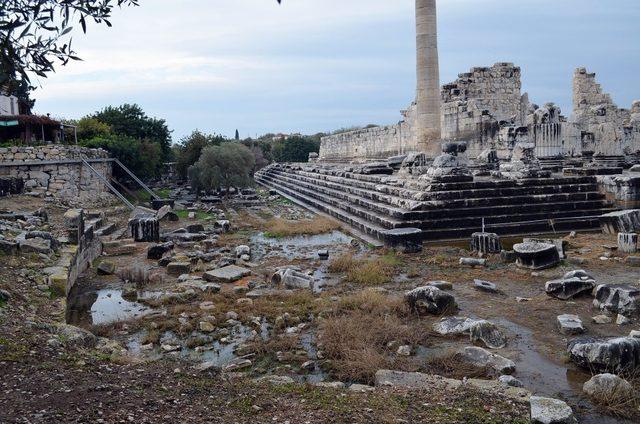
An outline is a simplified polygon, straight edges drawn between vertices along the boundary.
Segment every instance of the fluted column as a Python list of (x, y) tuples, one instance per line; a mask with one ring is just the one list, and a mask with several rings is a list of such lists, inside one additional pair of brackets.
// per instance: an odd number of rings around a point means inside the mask
[(417, 93), (416, 97), (417, 109), (416, 136), (419, 150), (433, 155), (439, 152), (439, 142), (441, 135), (441, 106), (437, 33), (437, 23), (436, 0), (416, 0), (417, 82)]

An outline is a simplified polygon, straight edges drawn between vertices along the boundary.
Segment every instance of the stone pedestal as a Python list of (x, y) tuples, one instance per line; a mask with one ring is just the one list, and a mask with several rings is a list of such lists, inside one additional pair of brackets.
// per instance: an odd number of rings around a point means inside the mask
[(618, 233), (618, 250), (623, 253), (635, 253), (639, 250), (637, 249), (638, 243), (638, 233)]
[(159, 221), (156, 217), (150, 216), (140, 216), (129, 220), (128, 227), (132, 238), (137, 242), (151, 242), (158, 243), (160, 239)]
[(539, 270), (554, 267), (561, 261), (556, 246), (552, 244), (533, 242), (527, 242), (514, 245), (514, 251), (517, 257), (516, 262), (517, 266), (534, 270)]
[(384, 241), (386, 246), (396, 249), (404, 253), (416, 253), (421, 251), (423, 243), (422, 232), (419, 228), (399, 228), (386, 231), (384, 234)]
[(500, 238), (497, 234), (493, 233), (481, 232), (472, 234), (471, 242), (471, 250), (474, 252), (478, 252), (484, 254), (491, 253), (496, 254), (501, 252), (502, 248)]

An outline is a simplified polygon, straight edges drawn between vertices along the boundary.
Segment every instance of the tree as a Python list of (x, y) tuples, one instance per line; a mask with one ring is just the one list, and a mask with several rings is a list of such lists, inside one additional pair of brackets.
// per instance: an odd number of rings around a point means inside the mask
[(235, 140), (238, 141), (240, 140), (240, 137), (238, 129), (236, 129), (235, 132)]
[(109, 106), (91, 116), (90, 117), (106, 124), (111, 128), (111, 132), (118, 135), (124, 136), (159, 144), (161, 151), (163, 161), (168, 161), (171, 157), (171, 133), (164, 119), (160, 119), (148, 117), (139, 105), (135, 104), (125, 104), (117, 107)]
[(111, 26), (109, 20), (114, 7), (131, 6), (138, 5), (138, 0), (2, 0), (0, 10), (0, 85), (12, 89), (12, 82), (19, 81), (31, 82), (32, 73), (46, 79), (47, 74), (54, 71), (55, 62), (65, 65), (71, 60), (79, 60), (71, 46), (71, 33), (75, 24), (79, 24), (86, 34), (88, 21)]
[(188, 171), (189, 167), (197, 162), (201, 155), (203, 149), (208, 146), (219, 145), (227, 140), (223, 137), (218, 135), (211, 135), (205, 134), (195, 129), (190, 136), (182, 138), (177, 150), (176, 157), (177, 164), (176, 166), (179, 176), (184, 179), (188, 177)]
[(216, 146), (211, 146), (204, 149), (198, 161), (190, 167), (188, 171), (192, 186), (198, 191), (201, 189), (209, 192), (218, 191), (225, 189), (227, 194), (233, 188), (243, 188), (248, 187), (251, 183), (251, 179), (250, 174), (254, 167), (255, 163), (255, 158), (249, 149), (242, 144), (233, 142), (226, 142)]
[(280, 162), (306, 162), (310, 152), (319, 152), (320, 147), (320, 143), (318, 135), (315, 136), (293, 136), (286, 139), (275, 142), (272, 149), (273, 160)]
[[(162, 164), (160, 146), (156, 143), (152, 143), (146, 140), (141, 140), (126, 136), (113, 134), (105, 135), (81, 142), (83, 146), (95, 148), (101, 148), (109, 151), (111, 156), (118, 159), (128, 168), (138, 176), (143, 179), (148, 179), (158, 176)], [(114, 170), (114, 176), (120, 180), (125, 181), (129, 179), (128, 175), (122, 172), (116, 167)]]

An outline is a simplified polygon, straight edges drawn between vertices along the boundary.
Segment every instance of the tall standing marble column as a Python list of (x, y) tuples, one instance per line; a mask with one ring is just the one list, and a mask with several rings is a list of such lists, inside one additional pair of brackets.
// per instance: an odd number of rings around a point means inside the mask
[(417, 107), (416, 137), (419, 151), (433, 155), (438, 153), (440, 149), (439, 142), (441, 135), (441, 103), (437, 33), (437, 23), (436, 0), (416, 0), (417, 82), (417, 93), (416, 97)]

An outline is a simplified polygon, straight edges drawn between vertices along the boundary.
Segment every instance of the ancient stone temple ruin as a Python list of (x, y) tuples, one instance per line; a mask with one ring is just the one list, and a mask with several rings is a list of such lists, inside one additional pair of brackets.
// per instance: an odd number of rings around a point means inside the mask
[(417, 57), (417, 98), (403, 113), (399, 124), (363, 129), (329, 136), (322, 139), (320, 154), (307, 164), (278, 164), (265, 168), (256, 175), (257, 181), (299, 202), (340, 219), (373, 239), (395, 246), (398, 237), (418, 236), (425, 240), (460, 239), (479, 232), (501, 235), (518, 235), (599, 228), (599, 216), (640, 200), (640, 178), (624, 171), (633, 165), (640, 150), (640, 102), (635, 102), (630, 110), (618, 108), (595, 80), (595, 75), (582, 68), (575, 70), (573, 86), (573, 113), (567, 118), (553, 102), (539, 106), (530, 102), (528, 94), (522, 92), (521, 69), (512, 63), (501, 62), (489, 67), (475, 67), (452, 82), (439, 87), (436, 9), (435, 0), (416, 0)]

